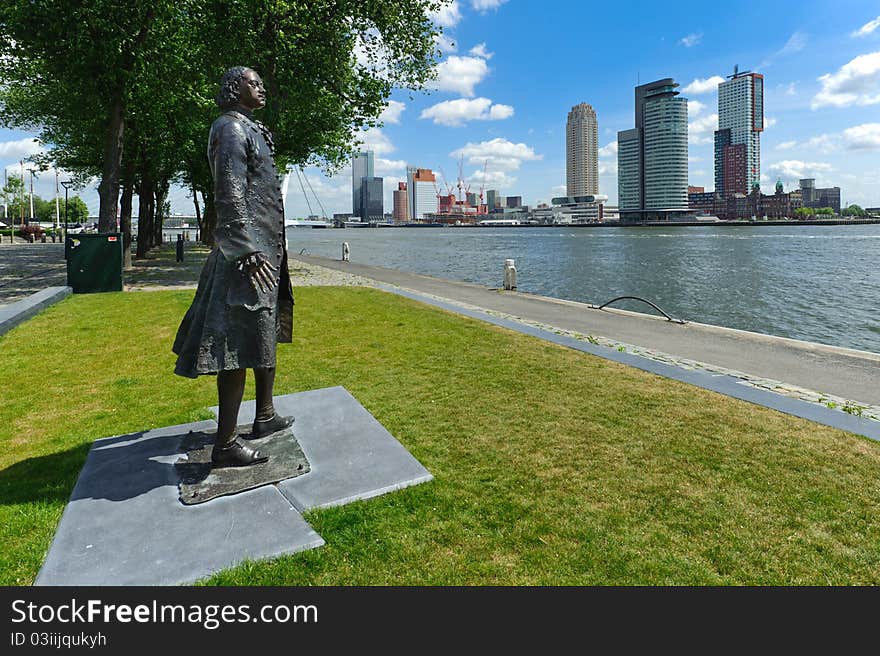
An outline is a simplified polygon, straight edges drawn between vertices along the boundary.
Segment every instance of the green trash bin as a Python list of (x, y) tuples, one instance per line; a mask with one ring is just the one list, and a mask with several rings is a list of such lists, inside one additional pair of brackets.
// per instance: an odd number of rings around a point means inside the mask
[(122, 291), (123, 287), (122, 277), (123, 257), (121, 233), (92, 233), (67, 235), (65, 249), (68, 254), (67, 261), (67, 285), (72, 287), (74, 293), (82, 293)]

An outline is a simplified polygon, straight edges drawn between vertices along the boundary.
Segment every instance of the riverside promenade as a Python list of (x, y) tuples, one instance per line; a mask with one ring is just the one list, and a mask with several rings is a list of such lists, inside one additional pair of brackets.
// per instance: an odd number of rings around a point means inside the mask
[[(674, 365), (734, 376), (759, 387), (792, 397), (832, 407), (850, 402), (855, 414), (880, 408), (880, 354), (866, 352), (696, 323), (677, 324), (657, 316), (612, 309), (598, 310), (587, 304), (498, 289), (361, 264), (302, 254), (291, 256), (291, 269), (299, 262), (324, 267), (466, 306), (549, 329), (557, 329), (598, 342)], [(499, 262), (499, 284), (502, 276)]]

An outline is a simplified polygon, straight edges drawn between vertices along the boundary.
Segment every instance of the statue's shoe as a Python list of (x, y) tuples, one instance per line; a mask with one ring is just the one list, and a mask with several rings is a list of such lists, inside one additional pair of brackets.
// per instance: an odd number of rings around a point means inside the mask
[(268, 461), (269, 457), (262, 455), (259, 451), (241, 443), (237, 439), (230, 444), (219, 449), (215, 446), (212, 452), (212, 463), (214, 468), (229, 467), (241, 467), (261, 463)]
[(282, 416), (275, 413), (272, 418), (265, 420), (255, 420), (253, 424), (251, 434), (247, 437), (250, 439), (258, 439), (288, 428), (293, 424), (295, 420), (293, 416)]

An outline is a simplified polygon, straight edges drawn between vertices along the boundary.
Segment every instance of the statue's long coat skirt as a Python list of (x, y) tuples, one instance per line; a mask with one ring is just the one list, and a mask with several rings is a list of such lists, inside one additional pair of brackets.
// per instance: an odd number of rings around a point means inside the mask
[[(178, 357), (174, 373), (192, 378), (225, 370), (275, 367), (277, 342), (292, 342), (293, 295), (288, 271), (281, 186), (270, 147), (259, 124), (248, 115), (238, 111), (227, 111), (214, 122), (210, 130), (208, 154), (213, 176), (217, 224), (214, 235), (216, 243), (203, 267), (194, 300), (182, 321), (172, 348)], [(255, 289), (245, 273), (237, 268), (238, 260), (257, 251), (263, 252), (275, 268), (276, 288), (266, 292)]]

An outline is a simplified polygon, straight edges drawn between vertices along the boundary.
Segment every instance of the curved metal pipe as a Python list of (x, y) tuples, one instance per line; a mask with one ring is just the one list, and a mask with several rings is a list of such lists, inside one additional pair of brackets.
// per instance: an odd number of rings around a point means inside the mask
[(673, 318), (658, 306), (652, 302), (640, 297), (632, 296), (621, 296), (610, 300), (598, 307), (591, 305), (592, 308), (600, 310), (613, 303), (620, 300), (637, 300), (649, 305), (659, 312), (668, 320), (672, 322), (684, 325), (686, 322), (682, 320)]
[(300, 252), (299, 254), (301, 255), (306, 254), (307, 249), (305, 248), (303, 248)]

